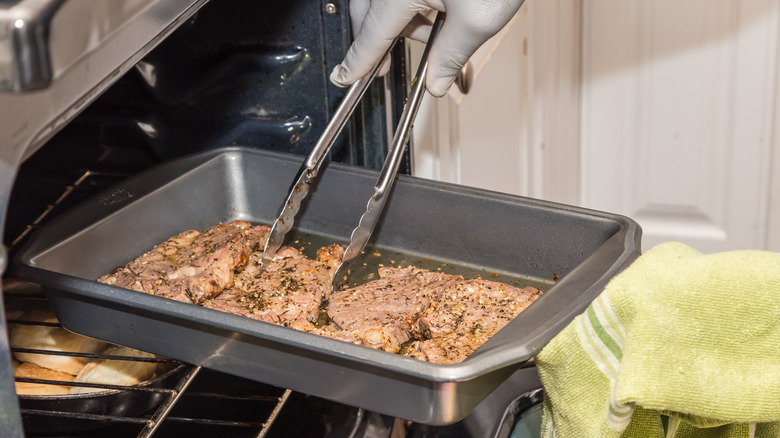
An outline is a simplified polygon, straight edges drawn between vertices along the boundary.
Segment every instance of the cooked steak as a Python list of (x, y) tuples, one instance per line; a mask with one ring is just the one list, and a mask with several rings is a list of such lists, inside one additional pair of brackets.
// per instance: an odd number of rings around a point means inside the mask
[(270, 228), (266, 226), (254, 226), (244, 221), (234, 221), (226, 224), (220, 223), (202, 233), (195, 231), (186, 231), (155, 247), (150, 251), (111, 273), (98, 279), (101, 282), (139, 291), (158, 295), (185, 302), (203, 303), (206, 299), (216, 296), (224, 289), (232, 285), (235, 271), (240, 270), (247, 261), (249, 256), (258, 246), (260, 241), (265, 241)]
[(465, 359), (492, 336), (493, 333), (488, 334), (483, 332), (484, 336), (459, 336), (455, 335), (442, 337), (433, 338), (425, 340), (416, 340), (404, 347), (403, 355), (425, 361), (442, 364), (455, 363), (461, 362)]
[[(293, 328), (436, 363), (455, 363), (463, 360), (534, 301), (542, 293), (533, 287), (522, 289), (486, 280), (466, 280), (461, 276), (428, 271), (413, 267), (379, 269), (379, 279), (331, 295), (331, 279), (343, 255), (343, 248), (335, 244), (318, 249), (315, 260), (307, 258), (293, 247), (282, 247), (271, 262), (261, 268), (262, 250), (270, 230), (268, 226), (254, 226), (242, 220), (216, 225), (203, 232), (187, 231), (173, 237), (130, 263), (99, 279), (103, 282)], [(321, 320), (324, 304), (327, 304), (327, 323)]]
[(320, 306), (325, 296), (330, 291), (332, 275), (335, 270), (332, 266), (334, 258), (339, 260), (344, 251), (336, 244), (319, 250), (316, 260), (308, 259), (292, 247), (283, 247), (277, 253), (273, 261), (260, 272), (261, 250), (251, 255), (250, 261), (241, 273), (237, 274), (233, 286), (217, 297), (204, 302), (204, 307), (225, 311), (268, 322), (297, 327), (303, 324), (317, 322)]
[(430, 306), (435, 301), (442, 290), (462, 277), (427, 271), (414, 267), (400, 268), (380, 268), (379, 279), (350, 289), (335, 293), (331, 296), (328, 306), (328, 316), (341, 329), (352, 332), (367, 345), (394, 353), (399, 351), (402, 345), (411, 339), (412, 328), (422, 311)]
[(522, 289), (491, 281), (476, 279), (474, 280), (463, 280), (453, 284), (443, 290), (437, 301), (420, 315), (417, 326), (419, 340), (407, 348), (405, 355), (437, 363), (459, 363), (518, 315), (541, 295), (541, 291), (530, 286)]
[(290, 327), (307, 332), (316, 334), (359, 345), (368, 346), (362, 339), (354, 333), (350, 331), (343, 330), (332, 324), (317, 326), (311, 323), (298, 321), (296, 324), (290, 325)]
[[(522, 289), (486, 280), (465, 280), (462, 276), (444, 274), (409, 267), (405, 268), (383, 268), (379, 270), (380, 279), (334, 294), (328, 306), (328, 314), (333, 323), (356, 338), (353, 342), (392, 352), (402, 351), (405, 355), (436, 363), (455, 363), (464, 359), (533, 302), (542, 292), (532, 287)], [(345, 336), (335, 329), (321, 334)]]

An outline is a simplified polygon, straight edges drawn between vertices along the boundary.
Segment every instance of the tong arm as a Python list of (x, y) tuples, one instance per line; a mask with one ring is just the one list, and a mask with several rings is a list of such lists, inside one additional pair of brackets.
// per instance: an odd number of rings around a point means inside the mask
[(389, 152), (374, 188), (374, 193), (368, 202), (366, 211), (361, 217), (358, 225), (352, 232), (349, 246), (346, 249), (341, 263), (334, 274), (332, 286), (335, 292), (346, 282), (349, 267), (361, 253), (365, 247), (380, 217), (395, 179), (405, 149), (411, 134), (411, 130), (421, 102), (426, 90), (426, 78), (428, 67), (428, 55), (439, 31), (444, 23), (445, 13), (439, 12), (434, 23), (426, 46), (421, 58), (417, 73), (412, 82), (412, 88), (394, 135)]
[(354, 83), (349, 89), (313, 148), (307, 156), (298, 172), (285, 201), (274, 223), (264, 248), (261, 265), (261, 269), (272, 260), (284, 241), (284, 237), (291, 229), (302, 202), (307, 195), (311, 185), (332, 146), (370, 84), (377, 74), (384, 60), (389, 54), (397, 41), (396, 38), (390, 46), (380, 62), (367, 74)]

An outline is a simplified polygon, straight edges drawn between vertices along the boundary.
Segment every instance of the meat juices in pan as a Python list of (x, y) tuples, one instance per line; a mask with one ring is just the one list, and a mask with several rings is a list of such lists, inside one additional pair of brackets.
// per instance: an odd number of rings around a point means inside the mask
[[(243, 220), (225, 224), (218, 224), (203, 232), (187, 231), (175, 236), (98, 281), (302, 330), (435, 363), (456, 363), (463, 360), (540, 296), (542, 292), (532, 287), (521, 288), (486, 280), (468, 280), (460, 276), (428, 271), (411, 266), (406, 268), (379, 268), (379, 279), (329, 295), (333, 273), (343, 254), (343, 248), (335, 244), (318, 249), (315, 259), (309, 259), (292, 247), (281, 248), (272, 262), (261, 271), (262, 251), (270, 230), (268, 226), (253, 226)], [(322, 323), (322, 311), (327, 311), (328, 320)]]

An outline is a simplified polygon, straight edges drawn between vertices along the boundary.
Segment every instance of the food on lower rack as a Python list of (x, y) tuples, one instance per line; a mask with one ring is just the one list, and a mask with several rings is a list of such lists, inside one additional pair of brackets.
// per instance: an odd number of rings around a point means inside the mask
[[(70, 382), (74, 380), (74, 376), (70, 374), (45, 368), (31, 363), (20, 363), (15, 369), (14, 376), (18, 378), (24, 378)], [(56, 385), (26, 382), (15, 382), (16, 392), (20, 395), (61, 395), (70, 394), (71, 387), (64, 385)]]
[[(156, 372), (157, 364), (153, 362), (111, 359), (96, 359), (86, 364), (72, 381), (86, 383), (130, 386), (139, 384), (152, 378)], [(100, 354), (112, 356), (123, 356), (143, 358), (156, 358), (153, 354), (139, 351), (131, 348), (119, 346), (110, 346)], [(99, 388), (73, 386), (69, 391), (74, 394), (78, 394), (99, 391)]]
[[(158, 370), (158, 364), (154, 362), (144, 362), (108, 359), (94, 359), (64, 354), (44, 354), (14, 351), (14, 375), (18, 378), (22, 378), (54, 381), (54, 383), (15, 382), (17, 394), (27, 396), (48, 396), (91, 393), (106, 390), (102, 388), (80, 387), (66, 384), (68, 382), (82, 382), (126, 386), (131, 386), (151, 379)], [(117, 346), (103, 341), (73, 333), (61, 327), (45, 324), (58, 324), (57, 318), (47, 305), (36, 305), (27, 310), (11, 309), (5, 315), (12, 315), (9, 324), (9, 341), (12, 348), (19, 349), (33, 349), (59, 353), (80, 353), (149, 358), (157, 356), (130, 348)]]
[[(353, 343), (436, 363), (455, 363), (463, 360), (540, 296), (542, 291), (531, 287), (521, 288), (486, 280), (468, 280), (460, 276), (428, 271), (414, 267), (379, 269), (379, 279), (328, 296), (333, 273), (343, 254), (343, 249), (336, 244), (320, 248), (315, 259), (309, 259), (292, 247), (282, 247), (271, 262), (260, 271), (263, 245), (270, 231), (268, 226), (254, 226), (242, 220), (219, 224), (203, 232), (186, 231), (157, 246), (142, 256), (98, 279), (101, 282), (174, 299), (267, 322), (275, 323)], [(326, 322), (322, 319), (323, 308), (327, 314)]]
[[(58, 326), (14, 324), (10, 328), (9, 340), (12, 346), (18, 348), (44, 350), (62, 352), (96, 353), (106, 348), (109, 344), (99, 340), (79, 335), (66, 330)], [(87, 362), (87, 358), (63, 355), (37, 354), (33, 353), (15, 352), (14, 356), (21, 362), (28, 362), (49, 369), (73, 375), (77, 375)], [(58, 323), (53, 311), (35, 310), (22, 315), (21, 319), (32, 322), (43, 323)]]

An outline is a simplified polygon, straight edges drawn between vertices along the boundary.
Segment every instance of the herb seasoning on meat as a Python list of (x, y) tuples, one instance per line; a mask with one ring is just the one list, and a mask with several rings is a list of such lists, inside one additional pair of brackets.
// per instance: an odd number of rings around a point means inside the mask
[(465, 280), (462, 276), (429, 271), (413, 267), (380, 267), (378, 279), (330, 295), (332, 275), (343, 254), (343, 248), (335, 244), (320, 248), (313, 259), (304, 256), (298, 249), (283, 246), (264, 270), (259, 269), (263, 246), (271, 228), (265, 226), (253, 226), (243, 220), (218, 224), (203, 232), (187, 231), (171, 238), (140, 257), (102, 277), (98, 281), (289, 327), (436, 363), (456, 363), (463, 360), (540, 296), (542, 292), (532, 287), (521, 288), (482, 279)]

